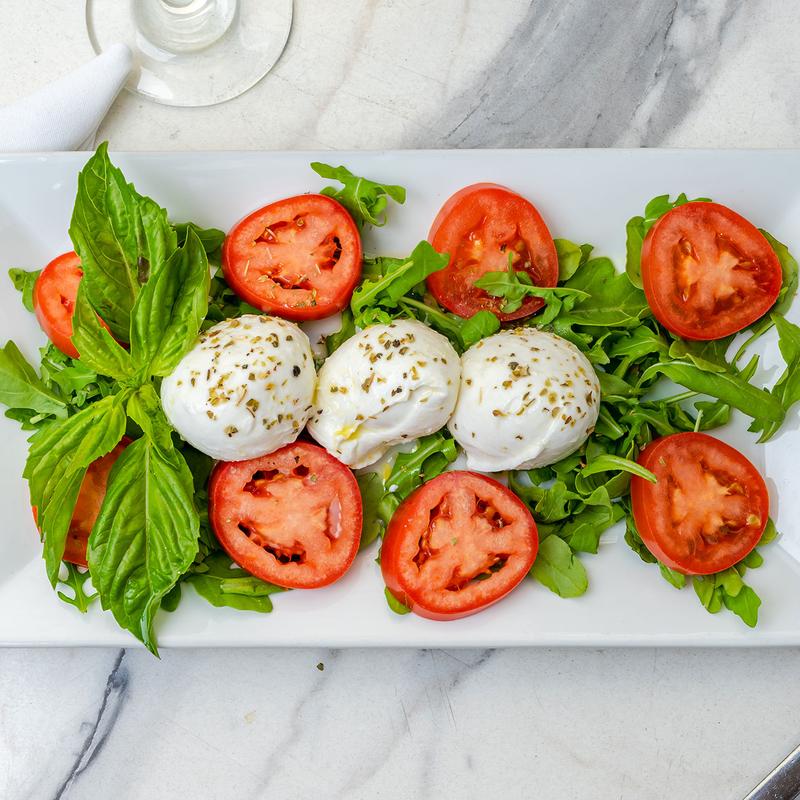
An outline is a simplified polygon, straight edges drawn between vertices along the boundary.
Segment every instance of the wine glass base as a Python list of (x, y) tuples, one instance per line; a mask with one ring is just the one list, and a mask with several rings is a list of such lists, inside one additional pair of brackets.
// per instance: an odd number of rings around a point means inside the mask
[(292, 26), (293, 0), (240, 0), (232, 23), (220, 38), (200, 50), (170, 52), (148, 40), (137, 26), (133, 11), (133, 2), (121, 0), (86, 0), (86, 22), (90, 41), (96, 52), (100, 53), (116, 42), (125, 42), (134, 54), (134, 71), (125, 88), (158, 103), (176, 106), (210, 106), (230, 100), (248, 90), (269, 72), (284, 50)]

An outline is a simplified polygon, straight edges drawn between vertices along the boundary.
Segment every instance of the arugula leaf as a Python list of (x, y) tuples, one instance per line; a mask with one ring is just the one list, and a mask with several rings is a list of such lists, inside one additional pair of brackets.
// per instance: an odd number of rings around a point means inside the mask
[(63, 417), (67, 415), (66, 404), (52, 391), (45, 385), (27, 361), (13, 341), (8, 341), (0, 350), (0, 402), (12, 409), (29, 409), (40, 414)]
[(78, 288), (73, 318), (73, 332), (72, 341), (78, 351), (81, 362), (96, 372), (121, 381), (131, 378), (135, 370), (130, 354), (116, 342), (107, 329), (102, 326), (89, 301), (85, 281), (81, 281)]
[(30, 312), (34, 312), (33, 297), (33, 292), (35, 284), (42, 270), (29, 271), (19, 268), (11, 268), (8, 273), (11, 280), (15, 288), (22, 293), (22, 301), (25, 308)]
[(585, 264), (594, 248), (589, 244), (578, 245), (568, 240), (556, 238), (554, 240), (559, 262), (559, 281), (563, 282), (571, 278), (577, 270)]
[(325, 341), (327, 354), (330, 355), (338, 349), (341, 345), (356, 333), (352, 312), (348, 306), (341, 313), (341, 328), (336, 332), (327, 336)]
[(609, 453), (603, 453), (595, 458), (581, 470), (580, 474), (584, 477), (601, 473), (612, 471), (623, 471), (640, 477), (652, 483), (658, 482), (655, 474), (641, 466), (634, 461)]
[(385, 492), (384, 484), (379, 474), (375, 472), (366, 472), (356, 476), (361, 496), (363, 513), (360, 549), (365, 549), (377, 538), (382, 537), (386, 524), (379, 514), (379, 504)]
[(216, 607), (226, 607), (263, 613), (268, 613), (274, 610), (270, 595), (284, 591), (283, 588), (258, 579), (239, 567), (232, 564), (231, 558), (224, 552), (215, 552), (207, 557), (187, 574), (184, 580), (192, 585), (200, 596)]
[(208, 312), (201, 326), (204, 330), (220, 321), (233, 317), (237, 317), (247, 314), (262, 314), (262, 311), (241, 300), (225, 281), (221, 273), (217, 272), (210, 280)]
[(443, 311), (432, 298), (427, 297), (424, 302), (407, 295), (399, 300), (398, 305), (409, 317), (421, 321), (446, 336), (457, 351), (462, 352), (483, 338), (497, 332), (500, 327), (500, 322), (496, 315), (487, 310), (480, 310), (468, 318), (463, 318), (451, 313)]
[[(771, 315), (783, 315), (787, 313), (797, 293), (799, 278), (797, 262), (785, 245), (774, 237), (767, 231), (760, 229), (761, 234), (765, 237), (776, 254), (780, 263), (782, 271), (782, 286), (775, 304), (771, 310)], [(760, 325), (763, 320), (755, 325)]]
[(538, 553), (530, 573), (532, 577), (556, 594), (563, 598), (577, 597), (584, 594), (588, 587), (588, 579), (585, 569), (568, 544), (557, 535), (548, 535), (540, 543)]
[(395, 613), (399, 615), (404, 615), (410, 613), (411, 609), (398, 600), (390, 591), (387, 586), (384, 591), (385, 597), (389, 608)]
[[(786, 368), (779, 378), (770, 392), (769, 396), (780, 404), (784, 414), (796, 403), (800, 400), (800, 327), (790, 322), (781, 316), (776, 315), (772, 318), (778, 333), (778, 343), (781, 354), (786, 364)], [(783, 420), (782, 416), (770, 420), (762, 410), (757, 408), (754, 415), (756, 420), (749, 430), (762, 432), (759, 442), (764, 442), (771, 438), (779, 429)]]
[(728, 610), (740, 617), (745, 624), (752, 628), (757, 625), (758, 617), (758, 611), (761, 604), (761, 600), (754, 590), (749, 585), (743, 585), (740, 591), (736, 595), (731, 595), (723, 591), (722, 599), (725, 606)]
[(96, 591), (88, 595), (85, 584), (91, 577), (89, 572), (84, 568), (80, 568), (70, 562), (62, 562), (68, 574), (63, 580), (59, 578), (59, 584), (71, 590), (72, 594), (68, 594), (61, 590), (57, 591), (57, 596), (64, 602), (77, 608), (79, 612), (86, 613), (90, 605), (97, 599), (98, 595)]
[(685, 587), (686, 583), (686, 576), (682, 573), (676, 571), (659, 562), (658, 564), (660, 572), (663, 578), (677, 589), (681, 589)]
[(142, 283), (146, 281), (151, 271), (161, 266), (158, 262), (170, 248), (175, 248), (175, 235), (163, 210), (147, 198), (141, 197), (126, 181), (121, 171), (110, 162), (106, 143), (102, 143), (78, 175), (78, 190), (69, 230), (70, 236), (81, 261), (90, 302), (118, 341), (127, 341), (130, 324), (130, 314)]
[(729, 373), (721, 373), (704, 371), (687, 360), (677, 360), (670, 362), (654, 364), (644, 371), (639, 382), (639, 386), (661, 373), (678, 384), (699, 393), (706, 394), (716, 398), (752, 417), (779, 423), (785, 418), (785, 411), (780, 400), (766, 391), (750, 384), (739, 376)]
[(563, 306), (570, 310), (578, 300), (587, 298), (588, 294), (582, 290), (562, 287), (553, 288), (534, 286), (528, 273), (514, 270), (511, 255), (507, 271), (485, 273), (474, 282), (475, 286), (493, 297), (503, 298), (504, 302), (501, 306), (502, 313), (512, 313), (518, 310), (529, 295), (544, 299), (547, 307), (551, 307), (556, 303), (560, 304), (548, 314), (547, 309), (537, 321), (542, 325), (547, 324), (559, 313)]
[(480, 310), (463, 321), (460, 332), (460, 336), (462, 348), (466, 350), (481, 339), (494, 334), (500, 329), (500, 322), (496, 315), (490, 311), (486, 310)]
[(368, 310), (376, 307), (392, 309), (397, 307), (398, 303), (406, 294), (424, 281), (429, 275), (446, 267), (449, 260), (448, 254), (438, 254), (427, 241), (423, 240), (414, 249), (408, 259), (384, 259), (386, 273), (374, 279), (366, 279), (353, 293), (350, 306), (353, 314), (356, 327), (361, 328), (367, 327), (362, 323)]
[(89, 539), (88, 560), (94, 584), (99, 593), (103, 608), (111, 611), (119, 624), (130, 631), (157, 656), (157, 648), (152, 628), (154, 616), (162, 600), (193, 561), (198, 551), (199, 519), (193, 500), (194, 491), (191, 472), (181, 454), (176, 449), (167, 454), (154, 445), (146, 436), (127, 446), (112, 469), (103, 505)]
[(71, 407), (78, 410), (90, 402), (116, 393), (120, 388), (116, 380), (98, 374), (84, 363), (65, 355), (51, 343), (41, 349), (41, 359), (40, 368), (42, 381), (50, 388), (57, 392), (61, 398)]
[(183, 247), (174, 252), (165, 268), (153, 274), (140, 292), (131, 314), (131, 356), (143, 378), (168, 375), (193, 345), (208, 308), (209, 276), (207, 256), (195, 231), (189, 230)]
[(52, 585), (56, 584), (70, 522), (81, 484), (87, 468), (95, 460), (111, 451), (125, 434), (124, 394), (103, 398), (69, 418), (51, 423), (37, 431), (30, 440), (30, 448), (23, 475), (29, 482), (31, 504), (38, 508), (38, 522), (44, 538), (44, 556), (48, 575)]
[(321, 193), (334, 198), (347, 209), (359, 228), (363, 228), (366, 223), (380, 227), (386, 224), (386, 210), (389, 198), (400, 204), (405, 203), (406, 191), (402, 186), (381, 184), (356, 176), (343, 166), (334, 167), (320, 162), (312, 162), (310, 166), (321, 177), (337, 181), (343, 184), (342, 188), (326, 187)]

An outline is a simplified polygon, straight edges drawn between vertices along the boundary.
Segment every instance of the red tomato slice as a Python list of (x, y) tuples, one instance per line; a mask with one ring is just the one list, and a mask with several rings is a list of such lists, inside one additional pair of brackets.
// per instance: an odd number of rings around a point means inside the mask
[(543, 299), (528, 297), (517, 311), (505, 314), (500, 311), (503, 301), (474, 286), (474, 282), (486, 273), (507, 270), (510, 252), (515, 270), (527, 272), (535, 286), (556, 287), (559, 272), (557, 252), (548, 228), (535, 207), (519, 194), (496, 184), (480, 183), (463, 188), (448, 199), (433, 222), (428, 238), (435, 250), (450, 254), (450, 262), (446, 268), (430, 275), (427, 280), (428, 288), (440, 304), (449, 310), (466, 318), (483, 309), (494, 312), (502, 322), (530, 316), (544, 306)]
[(362, 250), (358, 229), (348, 212), (336, 201), (323, 195), (309, 194), (284, 199), (257, 210), (235, 225), (226, 238), (222, 250), (222, 266), (226, 280), (237, 294), (247, 302), (263, 311), (297, 321), (325, 318), (341, 310), (347, 305), (361, 274)]
[(497, 481), (473, 472), (454, 471), (444, 473), (421, 486), (400, 505), (388, 525), (381, 550), (381, 568), (387, 588), (398, 600), (420, 616), (440, 620), (454, 619), (475, 613), (503, 598), (521, 582), (531, 568), (538, 550), (537, 528), (530, 512), (518, 497)]
[[(80, 488), (75, 508), (66, 540), (63, 560), (84, 567), (88, 566), (86, 557), (88, 541), (91, 531), (100, 512), (105, 495), (109, 475), (116, 460), (132, 440), (125, 438), (110, 452), (92, 463), (88, 468)], [(34, 520), (38, 523), (37, 507), (33, 507)]]
[(752, 463), (740, 452), (723, 442), (705, 434), (689, 432), (663, 437), (649, 444), (641, 453), (638, 462), (657, 476), (659, 483), (653, 484), (635, 475), (631, 481), (631, 496), (634, 519), (643, 542), (655, 557), (672, 569), (686, 574), (707, 575), (727, 569), (737, 563), (755, 548), (761, 538), (769, 517), (769, 499), (765, 482)]
[(334, 582), (344, 574), (353, 562), (359, 547), (362, 522), (361, 498), (356, 480), (351, 471), (322, 448), (306, 442), (296, 442), (265, 456), (242, 462), (222, 462), (215, 468), (209, 486), (209, 514), (214, 531), (222, 546), (235, 562), (258, 578), (286, 588), (317, 588)]
[(640, 253), (643, 288), (654, 315), (669, 330), (687, 339), (704, 340), (718, 339), (743, 329), (764, 315), (775, 302), (782, 286), (782, 273), (780, 263), (770, 244), (754, 225), (727, 207), (715, 203), (691, 202), (669, 211), (656, 222), (646, 236)]
[(71, 341), (73, 331), (72, 322), (79, 284), (83, 275), (79, 257), (74, 251), (59, 256), (46, 265), (37, 279), (33, 291), (34, 310), (40, 325), (48, 337), (57, 348), (70, 357), (78, 358), (78, 353)]

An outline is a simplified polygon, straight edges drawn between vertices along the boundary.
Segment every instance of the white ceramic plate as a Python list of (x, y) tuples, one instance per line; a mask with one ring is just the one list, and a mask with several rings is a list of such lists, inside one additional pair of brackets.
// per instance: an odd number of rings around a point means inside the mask
[[(171, 218), (227, 229), (248, 211), (281, 197), (319, 189), (323, 184), (307, 165), (313, 160), (347, 164), (355, 173), (409, 188), (405, 207), (392, 207), (390, 225), (367, 233), (365, 251), (404, 255), (421, 239), (442, 202), (456, 189), (479, 180), (497, 182), (516, 189), (536, 203), (554, 235), (593, 244), (623, 266), (626, 219), (641, 212), (647, 200), (662, 193), (708, 196), (730, 205), (800, 253), (800, 153), (791, 151), (668, 151), (646, 150), (494, 151), (486, 150), (365, 153), (206, 153), (113, 155), (130, 181), (170, 210)], [(476, 616), (446, 624), (391, 613), (386, 605), (374, 548), (360, 555), (351, 571), (331, 588), (278, 595), (272, 615), (213, 608), (186, 587), (178, 612), (157, 618), (160, 646), (312, 645), (317, 646), (691, 645), (800, 645), (800, 479), (795, 473), (800, 440), (796, 411), (768, 446), (756, 446), (741, 418), (719, 434), (745, 452), (767, 477), (774, 516), (783, 538), (763, 551), (766, 565), (747, 576), (763, 601), (758, 629), (750, 630), (729, 612), (711, 616), (702, 608), (692, 590), (676, 591), (631, 552), (618, 534), (606, 537), (598, 555), (584, 557), (592, 585), (584, 598), (563, 601), (530, 579), (501, 603)], [(0, 416), (0, 440), (3, 444), (0, 492), (0, 643), (20, 645), (130, 645), (135, 641), (95, 604), (86, 616), (58, 601), (48, 584), (21, 474), (26, 452), (25, 436), (14, 423)], [(71, 246), (67, 234), (77, 174), (88, 154), (0, 156), (0, 267), (38, 267)], [(0, 276), (0, 342), (13, 337), (31, 359), (45, 338), (4, 275)], [(762, 380), (773, 381), (781, 369), (774, 338), (762, 342)], [(800, 306), (790, 316), (800, 320)]]

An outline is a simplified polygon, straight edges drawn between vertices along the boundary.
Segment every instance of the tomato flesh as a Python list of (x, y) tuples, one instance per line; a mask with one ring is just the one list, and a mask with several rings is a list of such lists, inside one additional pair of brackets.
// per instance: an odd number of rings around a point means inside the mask
[(721, 338), (743, 329), (764, 315), (776, 301), (782, 285), (782, 273), (779, 260), (766, 238), (750, 222), (726, 207), (715, 203), (693, 202), (675, 208), (660, 218), (649, 231), (642, 246), (641, 263), (643, 289), (655, 316), (665, 327), (684, 338), (706, 340)]
[(330, 584), (342, 576), (352, 564), (359, 547), (362, 521), (361, 499), (357, 483), (351, 471), (322, 448), (305, 442), (296, 442), (267, 455), (247, 461), (220, 463), (214, 470), (209, 486), (209, 515), (217, 538), (233, 560), (256, 577), (286, 588), (316, 588)]
[(34, 311), (40, 325), (48, 337), (58, 349), (70, 357), (77, 358), (78, 353), (71, 340), (73, 331), (72, 322), (78, 289), (83, 273), (79, 256), (74, 251), (59, 256), (45, 266), (36, 281), (33, 292)]
[(659, 483), (653, 484), (635, 475), (631, 482), (631, 497), (633, 514), (641, 539), (653, 555), (669, 567), (685, 574), (707, 575), (727, 569), (740, 561), (755, 548), (763, 533), (769, 517), (769, 499), (765, 482), (754, 466), (743, 454), (721, 441), (705, 434), (689, 432), (664, 437), (649, 444), (640, 455), (638, 462), (656, 475)]
[(442, 306), (463, 317), (471, 316), (480, 310), (491, 310), (503, 321), (519, 319), (534, 313), (544, 306), (542, 298), (527, 297), (519, 309), (510, 313), (502, 313), (503, 299), (494, 297), (474, 286), (475, 281), (488, 272), (507, 271), (510, 256), (514, 270), (526, 272), (535, 286), (554, 287), (558, 279), (558, 257), (553, 240), (546, 225), (535, 207), (519, 194), (496, 184), (481, 183), (466, 187), (453, 195), (444, 205), (431, 226), (428, 238), (435, 250), (451, 255), (446, 268), (428, 276), (427, 287)]
[[(116, 461), (131, 441), (125, 437), (112, 451), (90, 464), (83, 479), (66, 539), (63, 560), (87, 568), (87, 547), (90, 534), (100, 512), (105, 495), (109, 476)], [(34, 520), (38, 523), (37, 507), (33, 507)]]
[(298, 321), (324, 318), (341, 310), (348, 302), (361, 273), (362, 249), (357, 226), (342, 205), (327, 196), (308, 194), (278, 201), (254, 212), (237, 224), (226, 237), (222, 252), (222, 267), (226, 280), (240, 297), (260, 310)]
[(388, 526), (381, 550), (381, 568), (386, 585), (394, 596), (418, 615), (437, 620), (454, 619), (475, 613), (500, 600), (521, 582), (532, 566), (538, 549), (538, 535), (533, 517), (519, 498), (497, 481), (473, 472), (455, 471), (442, 474), (417, 489), (398, 508)]

